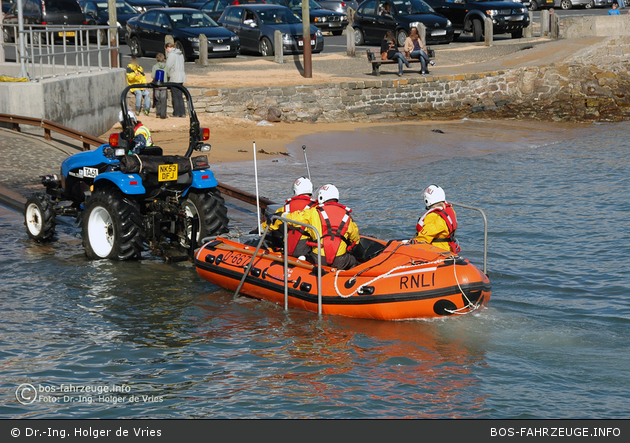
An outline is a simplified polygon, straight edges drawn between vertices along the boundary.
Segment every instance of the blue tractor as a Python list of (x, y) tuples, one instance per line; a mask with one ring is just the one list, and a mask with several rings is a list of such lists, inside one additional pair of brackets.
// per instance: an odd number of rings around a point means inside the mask
[(183, 86), (173, 83), (132, 85), (137, 87), (180, 89), (186, 98), (190, 117), (189, 146), (184, 156), (163, 154), (162, 148), (155, 146), (146, 147), (137, 154), (132, 154), (135, 134), (134, 122), (128, 112), (126, 100), (129, 85), (121, 94), (122, 132), (111, 134), (109, 142), (93, 150), (75, 154), (62, 161), (60, 174), (53, 174), (41, 177), (47, 192), (36, 192), (28, 198), (24, 210), (26, 228), (30, 237), (40, 242), (53, 241), (58, 216), (75, 217), (77, 226), (81, 226), (83, 244), (87, 258), (123, 260), (138, 259), (146, 249), (154, 255), (165, 257), (167, 261), (187, 259), (202, 240), (229, 232), (226, 203), (217, 187), (218, 183), (209, 167), (207, 155), (192, 156), (194, 151), (206, 152), (210, 150), (208, 129), (200, 127), (189, 91)]

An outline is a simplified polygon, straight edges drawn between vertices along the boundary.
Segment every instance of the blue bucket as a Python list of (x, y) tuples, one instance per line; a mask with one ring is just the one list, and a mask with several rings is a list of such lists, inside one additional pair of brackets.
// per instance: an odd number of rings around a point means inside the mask
[(164, 81), (164, 77), (165, 73), (164, 70), (157, 69), (156, 72), (154, 81), (158, 84), (162, 84)]

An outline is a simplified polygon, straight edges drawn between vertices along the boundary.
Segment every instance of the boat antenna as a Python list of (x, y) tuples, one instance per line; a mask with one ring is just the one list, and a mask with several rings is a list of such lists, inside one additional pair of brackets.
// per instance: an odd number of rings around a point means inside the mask
[(306, 145), (303, 145), (302, 147), (305, 160), (308, 176), (309, 179), (312, 183), (310, 171), (307, 158), (306, 151)]
[(256, 198), (257, 218), (258, 234), (260, 237), (261, 233), (261, 223), (260, 210), (259, 195), (258, 178), (257, 169), (256, 152), (256, 148), (255, 141), (253, 142), (254, 160), (255, 180)]

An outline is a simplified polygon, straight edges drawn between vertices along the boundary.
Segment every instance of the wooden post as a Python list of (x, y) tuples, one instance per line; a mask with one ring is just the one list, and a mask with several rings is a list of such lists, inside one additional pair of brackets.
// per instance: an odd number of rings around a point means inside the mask
[(202, 64), (200, 65), (207, 66), (208, 64), (208, 47), (207, 36), (203, 34), (199, 34), (199, 57), (197, 61), (197, 63)]
[(347, 55), (352, 57), (356, 55), (355, 38), (354, 29), (351, 25), (350, 23), (346, 28), (347, 51)]
[(523, 35), (524, 37), (529, 38), (533, 37), (533, 13), (532, 11), (528, 11), (529, 18), (530, 20), (529, 21), (530, 23), (528, 27), (524, 28)]
[(275, 29), (274, 34), (274, 50), (275, 62), (281, 64), (283, 64), (283, 50), (282, 35), (281, 31)]
[(311, 41), (310, 34), (310, 18), (309, 1), (303, 1), (302, 4), (303, 40), (303, 49), (304, 71), (304, 78), (312, 78), (312, 53), (310, 41)]
[[(110, 50), (111, 64), (112, 67), (119, 67), (118, 56), (118, 39), (116, 23), (118, 22), (117, 19), (116, 0), (108, 0), (109, 23), (114, 25), (108, 29), (110, 46), (112, 49)], [(97, 34), (97, 40), (99, 37)]]
[(485, 46), (491, 46), (493, 41), (493, 25), (492, 20), (489, 16), (484, 19), (484, 26)]

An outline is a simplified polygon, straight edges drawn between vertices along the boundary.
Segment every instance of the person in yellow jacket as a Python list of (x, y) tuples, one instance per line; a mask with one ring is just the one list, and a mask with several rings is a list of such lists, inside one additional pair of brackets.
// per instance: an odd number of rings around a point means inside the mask
[[(314, 226), (320, 234), (322, 245), (321, 249), (322, 263), (340, 270), (350, 269), (358, 264), (357, 260), (349, 251), (360, 243), (359, 229), (350, 215), (351, 209), (338, 203), (339, 197), (339, 190), (333, 184), (326, 184), (320, 188), (317, 194), (317, 205), (299, 212), (287, 214), (283, 214), (286, 218)], [(313, 248), (305, 257), (311, 264), (317, 264), (317, 236), (312, 228), (305, 228), (311, 239), (309, 243)]]
[[(307, 177), (300, 177), (293, 183), (293, 189), (294, 197), (287, 199), (284, 205), (279, 208), (275, 211), (275, 215), (281, 215), (300, 211), (311, 207), (317, 203), (312, 197), (313, 187), (312, 183)], [(306, 256), (312, 248), (306, 243), (310, 238), (303, 227), (296, 225), (288, 224), (287, 229), (287, 255), (294, 257)], [(284, 245), (283, 236), (283, 232), (278, 236), (283, 224), (281, 220), (275, 220), (268, 230), (273, 231), (272, 236)], [(267, 227), (268, 223), (265, 221), (262, 225), (263, 232)]]
[(446, 250), (456, 253), (460, 252), (460, 248), (455, 236), (455, 232), (457, 228), (457, 221), (455, 212), (451, 204), (446, 202), (444, 190), (439, 186), (432, 184), (423, 191), (423, 197), (427, 211), (419, 219), (416, 226), (417, 233), (414, 239), (417, 242), (425, 242)]
[[(132, 56), (126, 70), (127, 85), (142, 84), (147, 83), (143, 68), (139, 65), (136, 57)], [(149, 89), (145, 88), (133, 88), (129, 90), (136, 96), (135, 108), (136, 116), (140, 114), (143, 98), (144, 100), (144, 107), (143, 111), (145, 115), (149, 115), (150, 107), (151, 103), (149, 93)]]
[[(132, 111), (128, 111), (128, 115), (130, 119), (134, 129), (134, 137), (130, 145), (129, 154), (140, 154), (142, 149), (149, 146), (153, 146), (153, 141), (149, 129), (140, 121), (138, 121)], [(119, 119), (120, 123), (124, 125), (123, 118), (123, 113), (121, 110), (119, 113)]]

